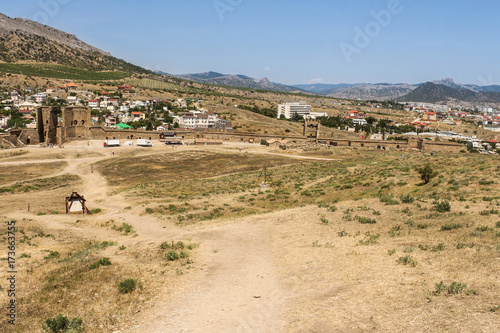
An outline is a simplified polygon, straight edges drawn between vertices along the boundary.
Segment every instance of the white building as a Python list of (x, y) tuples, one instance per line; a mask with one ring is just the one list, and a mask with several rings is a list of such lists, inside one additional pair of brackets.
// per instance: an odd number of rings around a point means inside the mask
[(88, 105), (91, 109), (92, 108), (96, 109), (100, 107), (99, 102), (98, 100), (89, 100)]
[(32, 96), (34, 97), (36, 103), (41, 103), (45, 102), (47, 98), (46, 94), (42, 93), (38, 93)]
[(180, 127), (185, 128), (202, 128), (206, 129), (215, 125), (218, 119), (217, 115), (213, 112), (209, 112), (206, 114), (198, 112), (187, 112), (184, 116), (174, 117), (174, 122), (178, 123)]
[(278, 112), (277, 117), (280, 118), (282, 114), (287, 119), (291, 119), (296, 114), (306, 117), (311, 114), (311, 106), (306, 104), (305, 102), (295, 102), (293, 103), (287, 103), (278, 105)]

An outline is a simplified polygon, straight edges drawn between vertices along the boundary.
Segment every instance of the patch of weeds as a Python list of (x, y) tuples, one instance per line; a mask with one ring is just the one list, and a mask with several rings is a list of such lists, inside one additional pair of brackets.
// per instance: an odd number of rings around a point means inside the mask
[(456, 295), (464, 293), (467, 295), (473, 295), (478, 293), (474, 290), (469, 290), (467, 289), (467, 285), (465, 283), (457, 282), (453, 282), (449, 285), (444, 284), (443, 280), (440, 283), (436, 284), (436, 290), (432, 293), (434, 293), (434, 295), (446, 294), (451, 295)]
[(448, 212), (451, 210), (451, 206), (450, 204), (447, 200), (437, 201), (437, 200), (433, 203), (434, 207), (434, 210), (441, 213)]
[(111, 265), (111, 262), (109, 258), (107, 257), (105, 257), (98, 260), (98, 261), (94, 263), (90, 266), (90, 270), (96, 269), (102, 266), (107, 266)]
[(388, 232), (391, 237), (393, 237), (400, 236), (401, 232), (400, 233), (401, 229), (401, 226), (394, 226), (394, 228), (393, 226), (389, 232)]
[(392, 250), (388, 250), (388, 255), (391, 256), (396, 253), (396, 249), (390, 249)]
[(431, 248), (427, 245), (425, 244), (420, 244), (419, 243), (418, 248), (423, 251), (427, 251)]
[(373, 212), (373, 216), (374, 215), (380, 216), (381, 214), (381, 212), (376, 210), (373, 210), (372, 214)]
[(465, 244), (467, 243), (458, 243), (456, 246), (457, 249), (469, 248), (473, 248), (475, 245), (475, 243)]
[(322, 224), (327, 225), (329, 222), (327, 218), (325, 217), (326, 216), (322, 214), (320, 217), (320, 220)]
[(490, 308), (490, 312), (499, 312), (500, 310), (500, 305), (498, 306), (493, 306)]
[(126, 248), (127, 247), (123, 245), (119, 247), (119, 250), (125, 250)]
[(410, 204), (414, 202), (415, 199), (409, 195), (402, 195), (400, 198), (401, 202), (406, 204)]
[(59, 252), (55, 251), (48, 251), (49, 253), (49, 255), (44, 257), (44, 259), (50, 260), (51, 259), (59, 258), (60, 255)]
[(348, 232), (344, 230), (342, 230), (337, 233), (339, 237), (345, 237), (349, 236)]
[(371, 218), (358, 216), (356, 217), (359, 223), (364, 224), (376, 224), (376, 220)]
[(429, 224), (418, 224), (417, 226), (417, 230), (421, 230), (426, 229), (429, 227)]
[(46, 320), (42, 327), (43, 327), (44, 331), (51, 333), (74, 333), (79, 332), (83, 329), (82, 324), (83, 326), (83, 320), (76, 317), (70, 320), (65, 316), (60, 313), (57, 317), (51, 318)]
[(330, 212), (334, 212), (337, 211), (337, 207), (334, 205), (332, 205), (328, 207), (328, 211)]
[(151, 208), (149, 207), (145, 209), (146, 214), (153, 214), (154, 212), (155, 211)]
[(179, 259), (179, 255), (176, 251), (172, 250), (170, 251), (169, 251), (165, 254), (165, 258), (166, 257), (168, 261), (174, 261)]
[(94, 209), (93, 208), (90, 212), (90, 214), (97, 214), (102, 212), (102, 209), (98, 208)]
[(125, 235), (127, 235), (131, 233), (135, 233), (133, 226), (127, 223), (121, 223), (123, 224), (119, 227), (114, 226), (111, 228), (117, 231), (121, 232), (123, 231)]
[(410, 255), (406, 255), (406, 256), (398, 258), (396, 261), (398, 264), (407, 265), (414, 267), (415, 267), (418, 265), (417, 261), (414, 260)]
[(415, 224), (414, 220), (412, 219), (410, 219), (406, 221), (405, 224), (409, 226), (409, 227), (413, 227)]
[(381, 196), (379, 199), (379, 200), (387, 205), (398, 205), (401, 203), (397, 200), (391, 195), (392, 196)]
[(491, 228), (487, 226), (479, 226), (475, 229), (478, 231), (482, 232), (493, 231), (493, 228)]
[(367, 238), (363, 239), (365, 240), (361, 240), (357, 243), (360, 245), (372, 245), (377, 244), (380, 237), (380, 234), (372, 235), (367, 234)]
[(437, 252), (445, 250), (445, 244), (443, 243), (439, 243), (437, 246), (433, 246), (431, 250), (433, 252)]
[(137, 280), (129, 278), (120, 282), (118, 288), (120, 293), (124, 294), (133, 292), (137, 287)]
[(448, 231), (456, 229), (459, 229), (463, 227), (462, 224), (458, 223), (452, 223), (444, 225), (441, 227), (441, 231)]

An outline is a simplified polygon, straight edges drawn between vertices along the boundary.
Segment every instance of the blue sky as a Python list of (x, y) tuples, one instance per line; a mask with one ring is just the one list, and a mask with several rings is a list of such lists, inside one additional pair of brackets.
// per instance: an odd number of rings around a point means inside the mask
[(146, 68), (175, 74), (214, 71), (233, 74), (243, 74), (259, 78), (266, 76), (273, 81), (288, 84), (311, 83), (357, 83), (364, 82), (417, 83), (450, 77), (459, 83), (500, 84), (500, 67), (497, 63), (500, 53), (499, 33), (500, 29), (500, 2), (496, 0), (469, 1), (457, 0), (319, 0), (305, 1), (283, 0), (195, 0), (138, 1), (124, 0), (119, 2), (88, 0), (23, 0), (3, 2), (1, 12), (11, 17), (22, 17), (36, 20), (58, 29), (74, 34), (83, 41), (109, 52), (113, 55)]

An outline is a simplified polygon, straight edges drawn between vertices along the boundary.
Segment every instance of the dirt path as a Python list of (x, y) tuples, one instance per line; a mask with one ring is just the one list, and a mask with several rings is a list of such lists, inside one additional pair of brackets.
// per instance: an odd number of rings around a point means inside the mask
[(204, 252), (204, 267), (200, 270), (189, 284), (173, 295), (164, 292), (159, 295), (160, 300), (156, 306), (144, 314), (143, 323), (134, 327), (130, 332), (278, 332), (283, 325), (281, 318), (284, 306), (284, 294), (277, 275), (266, 230), (263, 226), (264, 221), (246, 221), (219, 227), (213, 227), (185, 235), (197, 239), (205, 249), (211, 249)]
[[(139, 236), (127, 242), (159, 242), (171, 239), (192, 239), (200, 244), (194, 270), (187, 273), (185, 283), (173, 293), (166, 287), (159, 290), (155, 306), (138, 313), (134, 319), (135, 324), (133, 328), (123, 329), (119, 332), (277, 332), (285, 325), (281, 320), (285, 305), (284, 292), (279, 280), (277, 270), (274, 265), (274, 258), (265, 216), (248, 218), (241, 221), (232, 221), (222, 226), (212, 226), (189, 230), (176, 227), (165, 228), (162, 222), (151, 216), (138, 216), (124, 209), (131, 204), (120, 195), (112, 195), (104, 177), (90, 167), (93, 163), (113, 157), (107, 154), (100, 156), (66, 160), (69, 164), (64, 170), (54, 173), (46, 178), (68, 173), (80, 176), (83, 182), (77, 190), (86, 197), (88, 206), (101, 208), (106, 212), (98, 216), (102, 218), (110, 218), (133, 225)], [(39, 218), (49, 227), (59, 229), (68, 227), (64, 215), (55, 219)], [(107, 241), (111, 235), (108, 231), (93, 230), (88, 234)], [(7, 162), (3, 164), (20, 164), (25, 162)], [(42, 160), (47, 163), (53, 160)]]

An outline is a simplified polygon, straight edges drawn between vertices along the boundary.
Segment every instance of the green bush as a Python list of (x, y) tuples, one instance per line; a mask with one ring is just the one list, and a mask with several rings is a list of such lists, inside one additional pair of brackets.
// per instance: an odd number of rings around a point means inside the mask
[(172, 261), (178, 260), (179, 259), (179, 255), (176, 251), (170, 250), (172, 251), (168, 251), (165, 256), (166, 256), (167, 260)]
[(130, 279), (126, 279), (120, 282), (118, 287), (120, 292), (120, 293), (124, 294), (132, 292), (136, 289), (137, 285), (137, 281), (133, 279), (129, 278)]
[(418, 263), (409, 255), (404, 256), (406, 257), (401, 257), (397, 259), (397, 262), (398, 264), (409, 265), (413, 267), (417, 266)]
[(97, 208), (92, 210), (91, 209), (90, 214), (97, 214), (103, 211), (101, 210), (103, 209)]
[(452, 223), (450, 224), (444, 225), (441, 227), (441, 231), (447, 231), (457, 229), (459, 229), (463, 227), (460, 223)]
[(434, 208), (436, 211), (441, 213), (448, 212), (451, 210), (451, 206), (449, 202), (446, 200), (442, 200), (441, 202), (437, 201), (434, 202)]
[(105, 257), (99, 260), (91, 265), (90, 268), (91, 270), (94, 269), (98, 268), (102, 266), (107, 266), (111, 265), (109, 258)]
[(468, 291), (467, 290), (467, 286), (465, 283), (457, 282), (453, 282), (449, 285), (444, 284), (443, 280), (440, 283), (436, 284), (436, 289), (434, 292), (435, 295), (438, 295), (442, 293), (453, 295), (455, 295), (460, 294), (466, 292), (466, 294), (475, 294), (476, 292), (472, 290)]
[(392, 196), (381, 196), (379, 199), (379, 200), (387, 205), (398, 205), (401, 203)]
[(366, 217), (362, 217), (358, 216), (357, 218), (359, 223), (360, 222), (362, 224), (375, 224), (377, 220)]
[(44, 326), (43, 324), (43, 328), (46, 332), (53, 333), (74, 333), (79, 332), (83, 329), (82, 325), (83, 323), (82, 319), (76, 317), (70, 320), (65, 316), (60, 313), (57, 317), (51, 318), (46, 320)]
[(410, 204), (414, 202), (414, 198), (409, 195), (402, 195), (400, 198), (401, 202), (403, 203)]

